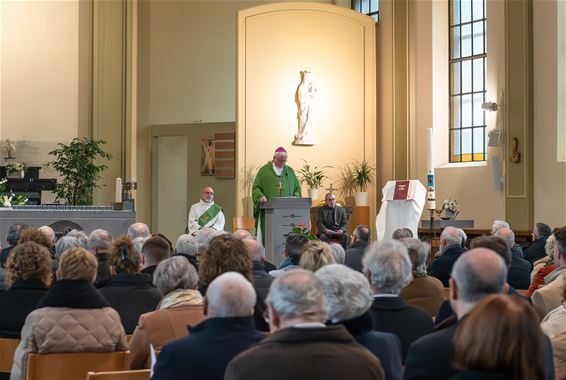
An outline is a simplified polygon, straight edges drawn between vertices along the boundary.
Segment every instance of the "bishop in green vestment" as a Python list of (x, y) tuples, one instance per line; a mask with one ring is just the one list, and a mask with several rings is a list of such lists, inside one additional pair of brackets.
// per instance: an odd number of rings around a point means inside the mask
[(256, 220), (256, 228), (259, 234), (261, 231), (262, 243), (265, 243), (265, 236), (264, 232), (265, 220), (265, 212), (259, 207), (268, 200), (274, 197), (301, 197), (301, 188), (294, 171), (291, 167), (285, 165), (287, 158), (287, 151), (282, 147), (278, 147), (274, 153), (273, 160), (269, 162), (260, 168), (255, 178), (252, 188), (252, 196), (254, 207), (254, 217)]

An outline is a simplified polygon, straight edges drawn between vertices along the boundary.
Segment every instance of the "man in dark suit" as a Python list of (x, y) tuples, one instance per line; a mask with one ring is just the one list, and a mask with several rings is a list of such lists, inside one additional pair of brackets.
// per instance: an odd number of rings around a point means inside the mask
[(369, 227), (365, 225), (358, 225), (353, 232), (351, 236), (350, 245), (346, 252), (344, 265), (345, 265), (357, 271), (362, 272), (363, 268), (362, 260), (365, 250), (369, 243), (371, 235), (371, 231)]
[(536, 261), (542, 258), (546, 257), (546, 253), (545, 246), (547, 238), (552, 234), (551, 227), (544, 223), (536, 223), (534, 228), (532, 232), (532, 242), (527, 249), (524, 250), (523, 255), (524, 259), (528, 261), (532, 264)]
[(356, 379), (385, 379), (379, 360), (367, 350), (358, 344), (342, 325), (327, 326), (323, 323), (329, 315), (321, 282), (317, 279), (313, 273), (302, 269), (297, 269), (284, 274), (273, 282), (267, 300), (271, 330), (272, 334), (256, 346), (244, 352), (231, 361), (226, 371), (225, 380), (250, 379), (266, 379), (275, 380), (292, 379), (296, 380), (309, 379), (335, 379), (339, 380)]
[(519, 256), (515, 249), (515, 234), (510, 228), (502, 228), (497, 230), (494, 235), (503, 239), (508, 247), (510, 254), (510, 262), (508, 268), (508, 277), (507, 281), (514, 289), (528, 289), (531, 281), (530, 274), (533, 266), (526, 260)]
[[(485, 248), (475, 248), (463, 254), (454, 265), (450, 282), (450, 301), (459, 321), (484, 297), (491, 294), (503, 293), (505, 286), (507, 274), (507, 267), (503, 259), (492, 250)], [(458, 372), (452, 365), (452, 359), (453, 337), (458, 325), (457, 323), (425, 336), (415, 341), (410, 347), (406, 363), (404, 375), (404, 380), (439, 380), (453, 378)], [(547, 354), (548, 370), (547, 379), (553, 379), (552, 360), (551, 350)]]
[(164, 346), (154, 368), (153, 380), (168, 379), (183, 379), (189, 377), (196, 379), (223, 379), (225, 370), (229, 362), (238, 354), (259, 342), (264, 336), (255, 330), (252, 315), (256, 298), (255, 292), (251, 284), (240, 274), (233, 272), (227, 272), (214, 279), (207, 288), (204, 309), (207, 319), (194, 327), (189, 327), (190, 335), (172, 342)]
[(368, 248), (363, 259), (364, 268), (367, 272), (374, 295), (373, 303), (369, 311), (374, 322), (374, 329), (378, 331), (394, 333), (400, 338), (402, 347), (402, 356), (404, 361), (410, 344), (420, 337), (433, 331), (433, 324), (430, 315), (422, 309), (409, 305), (399, 295), (402, 289), (409, 284), (412, 279), (412, 265), (406, 247), (400, 242), (392, 240), (375, 243)]
[(433, 261), (431, 265), (431, 269), (429, 274), (437, 278), (442, 282), (444, 287), (448, 287), (448, 282), (453, 265), (459, 257), (464, 251), (462, 247), (462, 238), (457, 228), (451, 227), (446, 227), (442, 232), (440, 238), (440, 248), (441, 252), (440, 256)]
[(325, 205), (318, 208), (317, 215), (317, 226), (319, 237), (322, 241), (339, 240), (344, 249), (347, 249), (348, 238), (347, 233), (347, 219), (345, 209), (336, 205), (336, 199), (335, 195), (331, 193), (327, 193), (325, 197)]

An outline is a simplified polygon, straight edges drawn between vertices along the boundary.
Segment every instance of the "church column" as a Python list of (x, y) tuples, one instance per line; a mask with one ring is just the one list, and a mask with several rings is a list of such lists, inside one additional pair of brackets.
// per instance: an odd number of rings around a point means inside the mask
[[(505, 206), (505, 220), (516, 230), (524, 230), (533, 228), (534, 195), (533, 190), (533, 70), (532, 55), (533, 51), (532, 38), (532, 0), (506, 0), (505, 5), (505, 25), (506, 65), (505, 91), (503, 105), (499, 112), (503, 112), (505, 123), (505, 163), (506, 167)], [(517, 160), (518, 156), (514, 157), (515, 139), (518, 144), (517, 150), (520, 154), (520, 161)]]

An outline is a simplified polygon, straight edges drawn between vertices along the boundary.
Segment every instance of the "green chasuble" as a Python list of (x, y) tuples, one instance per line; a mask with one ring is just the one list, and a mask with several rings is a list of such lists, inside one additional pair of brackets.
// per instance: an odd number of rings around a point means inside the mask
[[(254, 208), (254, 217), (256, 220), (256, 228), (262, 232), (262, 243), (265, 243), (265, 235), (264, 233), (265, 219), (264, 211), (260, 209), (259, 199), (264, 196), (268, 199), (275, 197), (301, 197), (301, 188), (294, 171), (291, 167), (285, 165), (280, 177), (273, 171), (273, 163), (270, 161), (259, 169), (254, 181), (252, 188), (252, 197)], [(281, 181), (281, 193), (279, 190), (279, 181)], [(261, 224), (257, 225), (261, 215)]]

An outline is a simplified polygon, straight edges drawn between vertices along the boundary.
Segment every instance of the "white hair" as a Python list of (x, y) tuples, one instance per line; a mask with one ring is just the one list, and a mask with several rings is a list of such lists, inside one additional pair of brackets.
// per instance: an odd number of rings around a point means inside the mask
[(153, 276), (153, 282), (154, 284), (163, 296), (177, 289), (196, 289), (198, 285), (198, 275), (195, 268), (184, 257), (176, 256), (164, 260), (158, 264)]
[(399, 295), (401, 290), (409, 284), (413, 278), (412, 275), (412, 266), (407, 249), (404, 245), (397, 241), (393, 240), (375, 242), (367, 248), (363, 258), (364, 272), (370, 276), (370, 281), (373, 288), (380, 293), (393, 294)]
[(329, 264), (318, 270), (315, 274), (322, 282), (324, 293), (329, 309), (329, 319), (334, 323), (352, 319), (358, 317), (367, 311), (371, 306), (373, 299), (371, 288), (367, 280), (363, 274), (341, 264)]
[(326, 302), (321, 281), (312, 272), (302, 269), (296, 269), (287, 272), (274, 280), (270, 288), (266, 301), (282, 319), (297, 318), (301, 318), (308, 321), (317, 321), (322, 322), (326, 320), (328, 316), (328, 306)]
[(129, 226), (129, 227), (127, 231), (127, 235), (132, 239), (134, 239), (138, 237), (150, 237), (150, 231), (148, 226), (144, 223), (138, 222), (140, 223), (135, 223)]
[(345, 251), (343, 247), (340, 244), (336, 243), (331, 243), (330, 245), (330, 249), (333, 256), (337, 264), (343, 264), (345, 261)]
[(445, 242), (445, 246), (447, 247), (452, 245), (456, 245), (461, 246), (462, 244), (462, 238), (457, 228), (453, 227), (445, 227), (440, 236), (440, 240), (442, 240)]
[(206, 296), (208, 307), (207, 313), (209, 318), (216, 317), (224, 318), (235, 317), (243, 317), (250, 316), (256, 302), (256, 294), (252, 285), (245, 277), (238, 273), (234, 272), (226, 272), (214, 279), (207, 288)]
[(176, 245), (175, 252), (178, 254), (185, 254), (195, 256), (197, 252), (197, 248), (196, 241), (195, 237), (189, 234), (181, 234), (177, 240)]
[(495, 220), (493, 223), (491, 231), (493, 233), (498, 232), (496, 231), (502, 228), (510, 228), (510, 226), (507, 222), (499, 220)]
[(417, 239), (413, 238), (404, 238), (399, 240), (402, 244), (406, 246), (412, 265), (412, 269), (413, 273), (417, 276), (427, 276), (427, 259), (429, 255), (430, 250), (430, 246), (428, 243), (422, 242)]
[(113, 239), (112, 235), (107, 231), (102, 229), (96, 229), (90, 233), (87, 247), (90, 250), (94, 248), (107, 249), (111, 248), (112, 243)]
[(196, 235), (197, 241), (197, 246), (198, 252), (202, 253), (206, 251), (210, 242), (214, 237), (226, 234), (226, 232), (213, 229), (214, 228), (204, 228), (197, 231)]
[(81, 247), (85, 249), (89, 248), (88, 247), (88, 235), (83, 231), (75, 229), (74, 229), (70, 231), (64, 236), (75, 237), (79, 242)]
[(495, 230), (494, 236), (496, 236), (502, 238), (505, 242), (508, 248), (511, 249), (514, 247), (515, 243), (515, 235), (513, 231), (511, 229), (507, 228), (501, 228), (496, 231)]
[(82, 248), (80, 241), (76, 238), (72, 236), (64, 236), (60, 238), (59, 238), (55, 245), (55, 256), (58, 258), (62, 253), (68, 249), (73, 247), (77, 247)]
[(150, 238), (146, 237), (138, 237), (134, 239), (133, 238), (132, 243), (133, 251), (136, 253), (141, 257), (142, 251), (143, 246), (145, 242)]
[(49, 240), (52, 244), (55, 243), (56, 238), (55, 233), (55, 232), (52, 227), (46, 225), (38, 228), (38, 230), (42, 232)]

